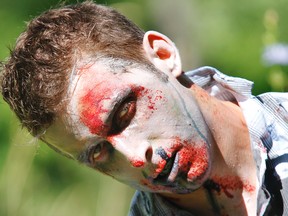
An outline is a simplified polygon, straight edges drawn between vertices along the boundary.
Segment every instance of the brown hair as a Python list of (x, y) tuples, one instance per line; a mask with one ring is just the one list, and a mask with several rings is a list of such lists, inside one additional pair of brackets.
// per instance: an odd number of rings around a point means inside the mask
[(138, 27), (116, 11), (106, 6), (101, 6), (89, 1), (85, 2), (50, 10), (33, 19), (27, 26), (27, 30), (20, 35), (8, 61), (2, 66), (3, 72), (1, 82), (2, 92), (4, 99), (14, 111), (20, 120), (23, 126), (28, 128), (29, 132), (35, 136), (43, 130), (50, 126), (55, 118), (57, 109), (67, 91), (69, 79), (75, 60), (82, 55), (96, 55), (100, 54), (108, 57), (117, 58), (139, 62), (145, 61), (142, 48), (142, 41), (144, 34)]

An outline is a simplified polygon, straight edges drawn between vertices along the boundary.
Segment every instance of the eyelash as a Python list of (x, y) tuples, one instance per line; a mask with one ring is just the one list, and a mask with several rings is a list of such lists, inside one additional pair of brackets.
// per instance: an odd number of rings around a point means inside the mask
[(109, 146), (112, 144), (108, 143), (110, 142), (104, 141), (92, 146), (89, 151), (88, 156), (89, 165), (90, 163), (93, 167), (97, 162), (100, 162), (106, 160), (108, 156)]
[(109, 135), (113, 135), (117, 134), (121, 132), (128, 126), (135, 115), (136, 111), (136, 101), (134, 98), (130, 97), (129, 97), (122, 103), (120, 105), (114, 115), (112, 121), (111, 127), (111, 131)]

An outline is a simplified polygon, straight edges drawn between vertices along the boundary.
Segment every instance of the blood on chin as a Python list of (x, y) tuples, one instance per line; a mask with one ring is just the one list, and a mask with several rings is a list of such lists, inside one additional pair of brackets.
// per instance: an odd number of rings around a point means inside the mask
[[(157, 167), (155, 171), (151, 177), (153, 183), (161, 183), (169, 187), (173, 186), (173, 187), (181, 185), (188, 183), (188, 187), (191, 188), (191, 186), (199, 183), (201, 184), (202, 180), (208, 175), (210, 166), (210, 159), (208, 150), (207, 145), (203, 142), (197, 144), (178, 139), (174, 139), (174, 143), (171, 148), (164, 150), (161, 146), (157, 151), (162, 159), (158, 161)], [(171, 170), (167, 174), (167, 168)], [(170, 165), (172, 161), (172, 166)]]
[(170, 193), (183, 194), (187, 194), (192, 192), (196, 190), (202, 186), (202, 184), (200, 184), (198, 185), (187, 181), (185, 182), (184, 180), (182, 181), (172, 183), (168, 185), (157, 183), (152, 183), (154, 182), (148, 179), (144, 179), (140, 181), (140, 183), (141, 185), (136, 186), (136, 189), (144, 191), (146, 191), (154, 193)]

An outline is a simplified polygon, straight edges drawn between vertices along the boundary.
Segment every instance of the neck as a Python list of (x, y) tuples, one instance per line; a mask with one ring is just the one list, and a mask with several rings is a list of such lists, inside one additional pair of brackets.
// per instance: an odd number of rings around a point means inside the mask
[(197, 102), (205, 120), (215, 141), (211, 147), (212, 159), (212, 167), (210, 176), (202, 187), (190, 194), (182, 195), (164, 195), (177, 205), (190, 211), (202, 215), (215, 215), (216, 211), (220, 215), (256, 215), (257, 185), (256, 168), (251, 149), (250, 143), (249, 132), (244, 117), (240, 108), (236, 103), (225, 101), (221, 101), (208, 95), (206, 91), (193, 84), (190, 89)]

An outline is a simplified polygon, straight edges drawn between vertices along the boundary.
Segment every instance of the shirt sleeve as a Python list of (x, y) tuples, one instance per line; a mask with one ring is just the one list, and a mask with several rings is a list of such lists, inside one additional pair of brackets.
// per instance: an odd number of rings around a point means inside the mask
[(192, 82), (204, 89), (212, 96), (217, 98), (221, 100), (230, 101), (236, 100), (239, 102), (246, 100), (252, 96), (251, 92), (253, 87), (253, 82), (242, 78), (228, 76), (222, 73), (216, 69), (212, 67), (205, 66), (185, 73), (189, 78)]

